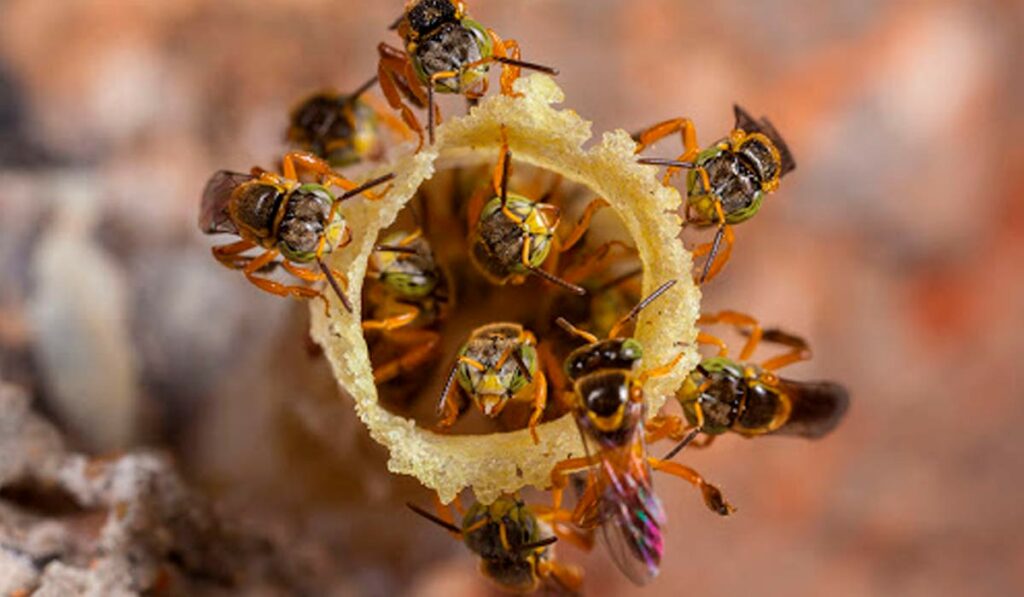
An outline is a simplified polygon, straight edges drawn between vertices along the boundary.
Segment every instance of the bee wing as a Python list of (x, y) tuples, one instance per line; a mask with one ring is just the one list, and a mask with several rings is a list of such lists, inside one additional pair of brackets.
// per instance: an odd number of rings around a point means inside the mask
[(255, 176), (224, 170), (215, 173), (208, 181), (203, 191), (198, 224), (201, 231), (207, 234), (222, 233), (238, 233), (237, 228), (231, 220), (228, 211), (228, 205), (233, 191), (242, 183), (252, 180)]
[(774, 143), (780, 154), (781, 163), (780, 168), (780, 178), (796, 168), (795, 160), (785, 141), (772, 124), (766, 117), (756, 121), (751, 115), (738, 105), (734, 105), (735, 127), (748, 132), (759, 132), (767, 136)]
[(584, 443), (589, 454), (596, 454), (599, 463), (591, 471), (596, 493), (600, 536), (610, 557), (629, 580), (640, 587), (658, 575), (663, 547), (661, 531), (665, 518), (660, 501), (653, 492), (650, 468), (646, 460), (646, 447), (643, 442), (643, 428), (639, 425), (630, 443), (625, 447), (608, 450), (599, 449), (584, 433)]
[(825, 381), (809, 382), (801, 382), (785, 379), (780, 380), (782, 391), (788, 395), (791, 401), (792, 409), (789, 419), (783, 426), (773, 433), (777, 435), (791, 435), (814, 439), (825, 436), (835, 428), (846, 413), (849, 403), (849, 394), (845, 387), (837, 383)]

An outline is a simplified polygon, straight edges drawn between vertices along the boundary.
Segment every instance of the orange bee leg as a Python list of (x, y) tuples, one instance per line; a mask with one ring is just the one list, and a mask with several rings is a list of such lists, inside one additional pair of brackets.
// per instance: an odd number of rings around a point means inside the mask
[(736, 510), (725, 498), (717, 487), (706, 482), (701, 475), (691, 468), (675, 462), (663, 461), (649, 456), (648, 460), (652, 468), (678, 477), (691, 483), (701, 491), (706, 505), (712, 511), (722, 516), (727, 516)]
[[(318, 282), (328, 279), (326, 271), (316, 272), (303, 268), (298, 267), (286, 260), (282, 260), (281, 264), (290, 274), (302, 280), (309, 282)], [(332, 268), (330, 271), (335, 281), (341, 281), (338, 286), (331, 285), (337, 292), (338, 296), (346, 310), (351, 311), (351, 306), (343, 291), (348, 285), (347, 277), (344, 273)], [(320, 296), (325, 300), (325, 311), (329, 316), (329, 304), (321, 292)]]
[(593, 215), (600, 209), (609, 205), (607, 201), (601, 198), (597, 198), (588, 203), (581, 217), (568, 236), (561, 244), (560, 251), (565, 252), (569, 250), (580, 241), (589, 228)]
[[(510, 58), (518, 61), (521, 57), (520, 47), (517, 41), (511, 39), (502, 41), (493, 30), (488, 29), (488, 34), (492, 39), (495, 57)], [(515, 97), (522, 96), (513, 91), (514, 82), (521, 76), (521, 68), (511, 64), (502, 64), (501, 69), (501, 74), (499, 79), (501, 90), (503, 95)]]
[(364, 330), (379, 330), (388, 331), (395, 330), (410, 324), (419, 316), (420, 310), (417, 306), (404, 303), (397, 303), (404, 311), (396, 315), (379, 320), (366, 320), (361, 323)]
[(547, 381), (546, 377), (542, 371), (538, 371), (534, 381), (533, 402), (533, 410), (529, 420), (528, 427), (534, 444), (539, 444), (540, 440), (536, 429), (545, 410), (547, 402)]
[(790, 347), (790, 351), (765, 361), (761, 364), (761, 368), (770, 371), (776, 370), (792, 364), (812, 358), (812, 353), (808, 343), (801, 337), (776, 329), (764, 330), (763, 339), (766, 341)]
[(692, 161), (699, 154), (700, 148), (697, 141), (696, 130), (691, 119), (681, 117), (660, 122), (646, 129), (636, 136), (638, 140), (636, 153), (640, 153), (649, 146), (661, 139), (673, 134), (679, 131), (684, 151), (676, 160), (681, 161)]
[(718, 350), (716, 357), (727, 357), (729, 352), (726, 344), (723, 340), (705, 332), (701, 331), (698, 334), (697, 340), (698, 344), (717, 346)]
[(300, 286), (285, 285), (269, 279), (256, 276), (256, 272), (273, 261), (277, 255), (277, 251), (267, 251), (247, 264), (243, 270), (246, 277), (250, 282), (264, 291), (284, 297), (291, 296), (304, 299), (317, 298), (323, 299), (329, 310), (329, 304), (323, 294), (312, 288)]
[[(420, 99), (420, 94), (425, 94), (419, 81), (415, 76), (409, 80), (405, 75), (411, 66), (405, 53), (382, 42), (378, 46), (379, 59), (378, 68), (378, 74), (379, 84), (387, 102), (392, 109), (400, 112), (403, 121), (417, 136), (419, 140), (417, 151), (422, 148), (424, 140), (423, 128), (410, 108), (403, 102), (396, 77), (400, 77), (416, 99)], [(422, 103), (426, 103), (425, 96)]]
[(537, 351), (540, 365), (551, 379), (548, 385), (552, 386), (557, 390), (563, 390), (567, 385), (567, 381), (558, 361), (551, 351), (549, 345), (545, 343), (537, 345)]
[(667, 415), (661, 414), (654, 417), (645, 424), (646, 441), (649, 445), (667, 438), (677, 442), (682, 439), (690, 429), (685, 419), (675, 415)]
[[(568, 282), (579, 283), (608, 265), (611, 250), (617, 248), (629, 255), (638, 253), (636, 248), (621, 241), (613, 240), (604, 243), (582, 258), (579, 263), (567, 268), (562, 275)], [(637, 272), (630, 275), (636, 275), (641, 272)]]
[[(726, 221), (720, 202), (716, 200), (714, 205), (718, 222), (718, 226), (713, 242), (702, 244), (692, 252), (695, 257), (707, 254), (698, 283), (703, 284), (712, 279), (719, 273), (729, 259), (734, 241), (734, 235), (731, 227)], [(724, 247), (722, 245), (724, 239)]]
[(668, 375), (676, 366), (685, 354), (681, 352), (669, 362), (661, 366), (645, 370), (637, 376), (637, 381), (639, 385), (643, 385), (647, 380)]
[(370, 108), (381, 122), (395, 133), (401, 136), (403, 140), (410, 140), (414, 134), (412, 129), (400, 119), (395, 117), (389, 110), (385, 109), (378, 98), (366, 95), (362, 99)]
[(540, 577), (551, 581), (558, 586), (561, 591), (570, 594), (579, 594), (582, 588), (583, 580), (583, 572), (578, 567), (570, 565), (563, 564), (552, 558), (539, 561), (537, 565), (537, 571)]
[(374, 381), (379, 384), (387, 382), (403, 374), (414, 370), (428, 361), (433, 357), (441, 339), (440, 334), (432, 330), (406, 328), (394, 332), (387, 337), (389, 341), (402, 346), (414, 346), (401, 356), (381, 365), (374, 370)]
[(747, 314), (731, 310), (725, 310), (715, 314), (702, 314), (698, 320), (700, 325), (724, 324), (731, 325), (737, 328), (748, 337), (747, 342), (737, 358), (742, 361), (748, 360), (761, 340), (763, 333), (762, 327), (757, 319)]
[(239, 254), (254, 248), (257, 245), (251, 241), (245, 240), (242, 240), (228, 244), (216, 246), (212, 247), (211, 251), (214, 257), (223, 265), (232, 269), (242, 269), (252, 259), (247, 257), (243, 257)]

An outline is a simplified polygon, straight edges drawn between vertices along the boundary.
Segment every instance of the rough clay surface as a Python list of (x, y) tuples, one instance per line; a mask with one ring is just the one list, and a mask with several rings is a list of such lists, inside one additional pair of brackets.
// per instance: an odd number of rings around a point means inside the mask
[(226, 526), (205, 500), (186, 486), (168, 457), (146, 451), (105, 459), (90, 458), (66, 450), (56, 429), (30, 410), (27, 394), (18, 388), (0, 383), (0, 595), (30, 594), (42, 597), (77, 595), (113, 596), (147, 594), (151, 591), (167, 591), (171, 594), (212, 595), (246, 593), (257, 590), (290, 593), (309, 589), (293, 565), (270, 540)]
[[(691, 257), (678, 239), (681, 221), (676, 213), (681, 201), (678, 191), (660, 185), (655, 167), (635, 164), (633, 139), (622, 130), (605, 134), (600, 143), (587, 150), (581, 146), (591, 138), (590, 124), (573, 111), (552, 108), (565, 97), (549, 76), (533, 75), (515, 83), (521, 97), (490, 96), (465, 117), (453, 118), (437, 129), (437, 143), (390, 165), (398, 175), (391, 190), (380, 202), (351, 201), (343, 208), (354, 233), (354, 243), (334, 257), (334, 265), (348, 273), (350, 298), (357, 303), (369, 256), (379, 231), (387, 227), (422, 183), (447, 163), (486, 162), (496, 159), (501, 124), (506, 126), (510, 147), (517, 159), (560, 174), (570, 180), (585, 185), (612, 205), (638, 248), (644, 269), (643, 288), (647, 293), (671, 278), (679, 282), (642, 314), (635, 334), (645, 346), (646, 367), (661, 366), (683, 351), (685, 356), (670, 374), (650, 381), (644, 389), (653, 414), (698, 361), (695, 342), (700, 293), (690, 278)], [(335, 306), (329, 318), (316, 303), (312, 306), (312, 337), (324, 348), (340, 385), (353, 397), (357, 413), (375, 440), (390, 449), (389, 469), (395, 473), (413, 475), (447, 502), (464, 488), (472, 488), (478, 500), (490, 502), (503, 492), (511, 492), (528, 485), (547, 487), (552, 466), (562, 459), (584, 454), (578, 431), (569, 415), (539, 426), (541, 442), (534, 446), (526, 430), (477, 436), (440, 435), (417, 426), (413, 421), (389, 412), (379, 405), (367, 349), (358, 320)]]

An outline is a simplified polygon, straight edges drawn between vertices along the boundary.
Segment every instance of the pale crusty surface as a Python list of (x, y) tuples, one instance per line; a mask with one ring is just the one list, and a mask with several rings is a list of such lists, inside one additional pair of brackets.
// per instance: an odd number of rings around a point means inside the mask
[[(502, 123), (506, 126), (509, 144), (516, 159), (555, 172), (592, 190), (611, 204), (638, 248), (644, 269), (643, 286), (645, 294), (669, 279), (677, 279), (676, 285), (641, 314), (635, 335), (645, 346), (645, 367), (663, 366), (681, 352), (685, 355), (670, 374), (649, 381), (644, 389), (652, 415), (697, 364), (696, 331), (700, 294), (691, 277), (691, 256), (678, 239), (681, 223), (676, 211), (682, 201), (677, 190), (661, 186), (656, 167), (635, 164), (633, 139), (622, 130), (604, 134), (601, 143), (585, 151), (581, 146), (591, 138), (590, 125), (572, 110), (556, 110), (551, 104), (563, 102), (564, 95), (550, 77), (535, 75), (517, 80), (516, 89), (523, 97), (490, 96), (464, 117), (451, 119), (437, 129), (437, 144), (397, 160), (391, 165), (398, 177), (382, 201), (354, 200), (345, 203), (342, 211), (353, 229), (353, 244), (332, 257), (333, 266), (348, 274), (349, 294), (357, 314), (366, 265), (379, 231), (390, 225), (421, 183), (432, 176), (438, 163), (496, 161)], [(527, 430), (481, 435), (441, 435), (385, 410), (379, 403), (367, 350), (358, 318), (334, 305), (330, 318), (324, 315), (321, 302), (311, 301), (312, 337), (323, 347), (341, 387), (353, 397), (357, 413), (375, 440), (390, 449), (389, 471), (415, 476), (448, 503), (462, 488), (472, 488), (477, 499), (488, 504), (501, 494), (527, 486), (548, 487), (552, 466), (562, 459), (584, 455), (580, 437), (570, 415), (539, 426), (540, 444), (534, 445)]]

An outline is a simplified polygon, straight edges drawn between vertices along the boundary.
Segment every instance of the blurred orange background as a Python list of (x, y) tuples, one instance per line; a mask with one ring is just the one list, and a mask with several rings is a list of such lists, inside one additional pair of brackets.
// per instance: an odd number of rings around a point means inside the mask
[[(738, 227), (736, 251), (724, 273), (705, 288), (704, 310), (736, 308), (807, 336), (816, 358), (786, 371), (791, 377), (836, 379), (850, 387), (853, 405), (842, 427), (821, 442), (728, 437), (685, 459), (726, 490), (739, 512), (724, 521), (707, 513), (689, 488), (670, 478), (658, 482), (670, 519), (662, 576), (641, 590), (627, 584), (600, 553), (568, 556), (587, 567), (587, 595), (1004, 595), (1024, 593), (1024, 511), (1020, 507), (1024, 390), (1018, 361), (1024, 350), (1024, 139), (1021, 4), (1014, 2), (694, 2), (686, 0), (478, 0), (469, 5), (475, 19), (520, 42), (526, 59), (558, 66), (567, 105), (594, 122), (595, 133), (621, 128), (631, 131), (672, 116), (691, 116), (704, 143), (729, 131), (734, 101), (774, 121), (799, 163), (752, 223)], [(38, 407), (60, 422), (77, 446), (95, 452), (144, 444), (170, 446), (188, 476), (240, 516), (263, 521), (285, 540), (308, 546), (325, 594), (489, 595), (463, 547), (401, 508), (406, 499), (428, 500), (413, 480), (388, 477), (382, 455), (342, 401), (325, 365), (305, 352), (305, 306), (263, 295), (213, 262), (195, 224), (200, 189), (212, 171), (273, 164), (281, 153), (288, 109), (305, 94), (322, 87), (355, 88), (376, 70), (376, 43), (395, 38), (387, 29), (402, 3), (319, 0), (210, 1), (6, 0), (0, 14), (0, 378), (30, 387)]]

